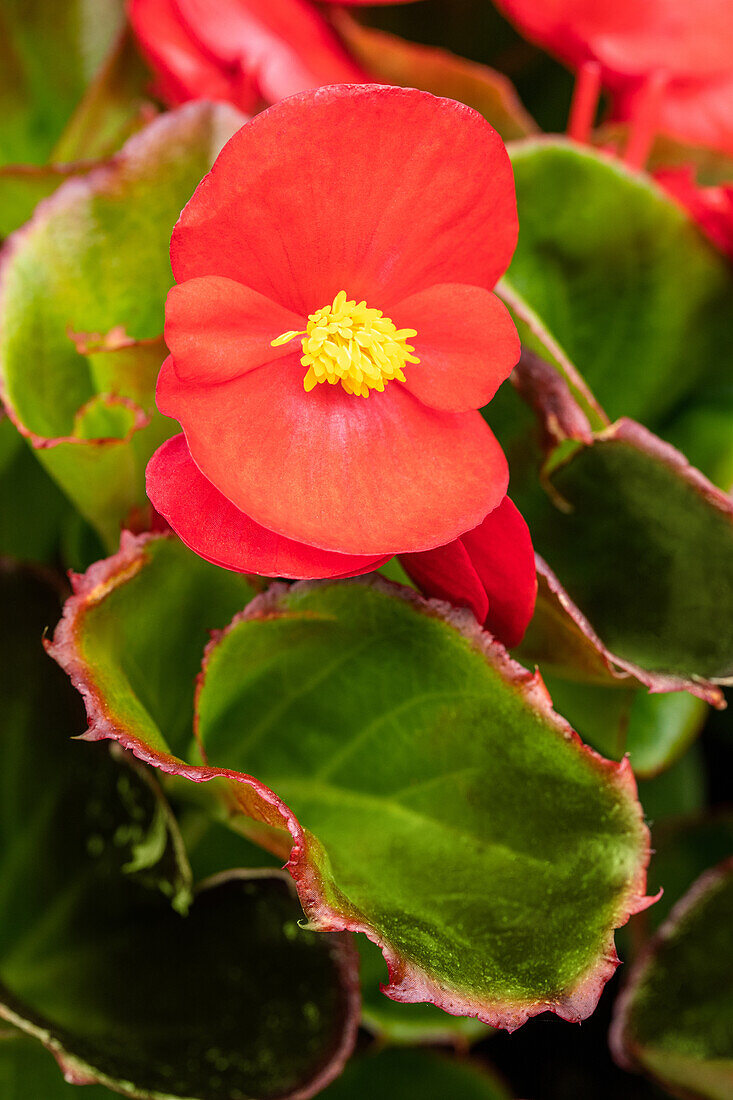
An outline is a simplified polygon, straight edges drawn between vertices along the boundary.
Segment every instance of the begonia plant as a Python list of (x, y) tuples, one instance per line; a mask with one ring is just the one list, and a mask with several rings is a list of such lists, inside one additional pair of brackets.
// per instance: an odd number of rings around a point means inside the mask
[(718, 0), (604, 4), (591, 0), (371, 0), (97, 0), (0, 1), (0, 713), (0, 1100), (309, 1100), (370, 1100), (379, 1094), (424, 1100), (733, 1099), (732, 729), (726, 704), (733, 679), (733, 295), (730, 140), (731, 6)]

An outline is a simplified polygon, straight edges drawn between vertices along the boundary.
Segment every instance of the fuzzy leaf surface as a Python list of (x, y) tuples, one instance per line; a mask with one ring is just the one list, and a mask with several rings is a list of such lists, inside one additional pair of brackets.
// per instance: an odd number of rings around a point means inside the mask
[(308, 1096), (325, 1086), (343, 1064), (353, 1041), (358, 1015), (358, 989), (354, 949), (345, 937), (324, 937), (298, 928), (302, 911), (288, 877), (279, 872), (233, 872), (201, 884), (191, 900), (190, 872), (172, 816), (148, 770), (69, 737), (83, 728), (83, 711), (67, 680), (42, 651), (41, 632), (59, 611), (44, 585), (5, 573), (1, 579), (3, 618), (14, 625), (2, 637), (3, 769), (0, 779), (0, 1016), (49, 1047), (73, 1083), (99, 1082), (130, 1097), (200, 1100)]
[(733, 340), (733, 317), (729, 308), (733, 278), (728, 264), (702, 237), (686, 215), (646, 174), (629, 172), (617, 159), (558, 138), (518, 141), (511, 149), (521, 230), (517, 251), (504, 282), (528, 306), (551, 341), (573, 363), (610, 417), (631, 416), (654, 428), (705, 381), (719, 378), (721, 350)]
[(612, 1046), (619, 1060), (642, 1069), (673, 1092), (706, 1100), (728, 1100), (733, 1091), (733, 952), (730, 947), (733, 924), (733, 857), (700, 877), (677, 905), (634, 966), (617, 1006), (612, 1035)]
[[(169, 668), (168, 637), (152, 626), (184, 605), (161, 560), (174, 551), (151, 548), (168, 540), (129, 541), (125, 551), (79, 581), (51, 649), (86, 698), (90, 738), (115, 738), (148, 762), (195, 781), (212, 781), (252, 837), (289, 861), (307, 915), (318, 928), (362, 930), (381, 943), (390, 969), (389, 995), (397, 1001), (430, 1001), (451, 1012), (509, 1028), (546, 1009), (576, 1021), (591, 1012), (616, 963), (612, 930), (643, 905), (647, 838), (628, 763), (612, 764), (593, 754), (552, 711), (541, 681), (511, 661), (465, 611), (445, 619), (444, 609), (384, 580), (275, 587), (254, 601), (209, 648), (197, 695), (197, 746), (163, 717), (173, 705), (167, 676), (142, 682), (138, 671), (155, 645), (161, 667)], [(146, 631), (140, 628), (140, 609), (153, 594), (158, 613)]]
[[(0, 270), (0, 376), (9, 413), (37, 449), (38, 456), (85, 517), (96, 527), (110, 548), (116, 545), (119, 529), (132, 508), (145, 505), (144, 468), (154, 448), (174, 430), (174, 423), (155, 412), (154, 385), (165, 351), (162, 338), (165, 296), (172, 282), (168, 252), (169, 235), (181, 210), (224, 142), (243, 119), (229, 106), (194, 103), (154, 121), (127, 143), (121, 153), (87, 175), (71, 179), (37, 209), (33, 219), (5, 243)], [(98, 334), (97, 344), (87, 348), (78, 335)]]

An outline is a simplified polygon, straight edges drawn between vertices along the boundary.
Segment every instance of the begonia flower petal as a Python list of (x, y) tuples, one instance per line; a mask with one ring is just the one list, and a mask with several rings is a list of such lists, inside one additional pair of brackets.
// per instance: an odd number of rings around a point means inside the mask
[(229, 141), (180, 217), (171, 241), (171, 261), (177, 282), (213, 273), (240, 281), (303, 316), (328, 304), (340, 290), (388, 313), (389, 306), (437, 282), (459, 282), (492, 288), (509, 263), (516, 243), (517, 223), (512, 169), (501, 139), (483, 117), (464, 105), (412, 89), (369, 85), (341, 85), (293, 97), (256, 116)]
[(180, 15), (175, 0), (129, 0), (128, 13), (137, 41), (156, 75), (157, 94), (170, 106), (179, 106), (196, 97), (233, 103), (245, 112), (253, 109), (259, 98), (254, 86), (234, 70), (225, 68), (203, 49)]
[[(519, 643), (533, 614), (537, 588), (534, 554), (529, 530), (521, 514), (509, 498), (505, 497), (501, 504), (486, 517), (482, 523), (452, 544), (425, 553), (403, 555), (400, 560), (407, 573), (426, 593), (472, 609), (477, 618), (509, 648)], [(488, 607), (486, 613), (478, 590), (483, 591)]]
[(340, 553), (374, 556), (429, 548), (449, 541), (478, 524), (503, 498), (508, 481), (507, 459), (479, 412), (445, 413), (427, 408), (397, 382), (388, 383), (384, 393), (374, 392), (367, 398), (353, 397), (338, 385), (318, 384), (310, 394), (303, 390), (304, 369), (296, 354), (227, 382), (207, 387), (180, 381), (171, 356), (161, 368), (156, 396), (160, 410), (181, 422), (193, 459), (206, 477), (237, 507), (260, 524), (291, 539)]
[(297, 330), (302, 324), (301, 318), (242, 284), (216, 276), (189, 280), (170, 289), (166, 303), (165, 340), (175, 359), (177, 375), (184, 380), (190, 379), (204, 383), (223, 381), (292, 353), (294, 346), (271, 347), (273, 338), (290, 330)]
[[(666, 87), (656, 113), (655, 126), (659, 131), (683, 143), (706, 146), (727, 153), (733, 153), (733, 75), (729, 72), (724, 76), (706, 80), (672, 82)], [(614, 97), (612, 117), (614, 121), (631, 121), (637, 117), (645, 89), (632, 86), (622, 90)], [(733, 42), (730, 48), (733, 56)]]
[(733, 5), (727, 0), (603, 0), (496, 0), (497, 6), (516, 23), (525, 35), (574, 66), (588, 59), (597, 59), (604, 67), (606, 75), (637, 76), (663, 69), (673, 76), (698, 76), (729, 71), (733, 34)]
[(369, 79), (349, 56), (331, 27), (313, 5), (305, 0), (173, 0), (183, 20), (203, 46), (224, 65), (238, 66), (253, 75), (263, 99), (271, 103), (305, 90), (325, 84), (362, 82)]
[(404, 300), (389, 311), (397, 329), (414, 329), (418, 334), (409, 340), (421, 362), (405, 366), (406, 387), (424, 403), (438, 409), (458, 412), (482, 407), (488, 403), (516, 365), (521, 349), (519, 337), (507, 308), (495, 295), (483, 288), (457, 284), (443, 284), (432, 287)]
[(205, 478), (193, 461), (187, 447), (184, 435), (180, 434), (167, 441), (155, 452), (148, 465), (146, 474), (148, 494), (157, 511), (165, 518), (184, 543), (200, 556), (217, 565), (236, 571), (267, 576), (303, 579), (354, 576), (380, 568), (389, 558), (368, 558), (331, 553), (284, 538), (262, 527), (240, 511)]
[(696, 183), (694, 169), (690, 165), (677, 168), (661, 169), (654, 173), (654, 177), (663, 189), (685, 208), (691, 217), (714, 245), (726, 256), (733, 260), (733, 184), (723, 184), (715, 186), (700, 186)]
[(444, 600), (457, 606), (468, 607), (479, 623), (484, 624), (489, 610), (489, 604), (487, 594), (461, 538), (426, 552), (400, 555), (400, 561), (407, 574), (422, 591), (430, 597)]

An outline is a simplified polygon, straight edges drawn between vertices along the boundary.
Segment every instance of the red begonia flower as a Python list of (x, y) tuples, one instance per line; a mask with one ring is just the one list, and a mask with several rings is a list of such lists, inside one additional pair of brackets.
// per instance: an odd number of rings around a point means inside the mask
[(494, 0), (526, 36), (577, 70), (590, 60), (600, 64), (603, 84), (614, 92), (613, 118), (633, 121), (645, 107), (650, 79), (663, 79), (664, 89), (655, 108), (655, 128), (680, 140), (733, 150), (733, 4), (726, 0), (520, 0)]
[(400, 560), (406, 572), (424, 593), (471, 609), (477, 619), (508, 647), (519, 644), (533, 613), (537, 589), (534, 552), (527, 524), (511, 500), (506, 496), (501, 504), (477, 527), (446, 546), (422, 553), (403, 555)]
[(148, 489), (154, 505), (188, 544), (206, 558), (242, 571), (285, 576), (337, 576), (367, 571), (392, 555), (434, 549), (477, 527), (504, 499), (509, 475), (504, 455), (479, 410), (507, 377), (518, 359), (519, 341), (508, 312), (490, 291), (508, 265), (516, 243), (517, 219), (511, 166), (500, 138), (479, 114), (460, 104), (413, 90), (365, 85), (332, 87), (290, 98), (251, 120), (231, 139), (181, 215), (170, 245), (176, 283), (167, 302), (166, 339), (171, 352), (158, 379), (158, 407), (181, 423), (185, 436), (164, 445), (148, 466)]
[[(156, 92), (170, 106), (177, 106), (197, 97), (230, 102), (248, 113), (264, 102), (273, 103), (290, 95), (326, 84), (361, 81), (370, 79), (350, 57), (334, 31), (310, 0), (128, 0), (129, 19), (139, 44), (156, 76)], [(339, 0), (342, 4), (363, 5), (367, 0)], [(407, 0), (368, 0), (379, 4), (403, 2)]]
[(347, 53), (330, 25), (308, 0), (128, 0), (129, 18), (138, 42), (156, 76), (158, 93), (171, 107), (199, 97), (230, 102), (247, 113), (263, 101), (270, 104), (298, 92), (326, 84), (369, 80)]
[(663, 189), (682, 205), (714, 245), (729, 258), (733, 260), (733, 184), (723, 184), (715, 186), (700, 186), (696, 183), (694, 169), (689, 167), (656, 170), (654, 177)]

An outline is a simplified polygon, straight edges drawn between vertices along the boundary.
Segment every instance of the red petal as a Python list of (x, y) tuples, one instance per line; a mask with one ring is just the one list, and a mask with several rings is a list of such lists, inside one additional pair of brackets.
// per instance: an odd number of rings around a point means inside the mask
[(206, 387), (182, 383), (169, 356), (158, 377), (158, 408), (182, 423), (191, 453), (202, 472), (236, 507), (267, 528), (295, 540), (340, 553), (375, 556), (425, 549), (451, 540), (477, 524), (504, 496), (508, 480), (507, 463), (496, 439), (479, 413), (446, 414), (425, 407), (396, 382), (389, 383), (384, 392), (360, 398), (347, 394), (340, 385), (318, 384), (310, 394), (303, 390), (304, 369), (297, 356), (291, 356), (222, 384)]
[(190, 280), (171, 289), (166, 302), (165, 340), (175, 358), (176, 372), (181, 379), (198, 381), (202, 383), (224, 381), (266, 363), (291, 354), (300, 344), (296, 337), (294, 344), (273, 348), (270, 341), (286, 332), (304, 327), (301, 318), (240, 283), (214, 276)]
[[(533, 613), (537, 589), (533, 547), (526, 522), (509, 498), (505, 497), (499, 506), (487, 516), (481, 524), (450, 545), (426, 553), (402, 556), (401, 561), (406, 571), (426, 593), (472, 609), (477, 618), (508, 648), (520, 642)], [(488, 601), (488, 613), (481, 615), (482, 607), (478, 592), (479, 585)]]
[(406, 387), (425, 404), (437, 409), (457, 412), (479, 408), (487, 404), (518, 362), (521, 348), (518, 334), (506, 306), (493, 294), (483, 288), (457, 284), (443, 284), (429, 288), (405, 300), (391, 310), (391, 317), (398, 329), (409, 328), (417, 331), (417, 336), (409, 340), (420, 360), (420, 364), (408, 364), (405, 369)]
[(148, 464), (146, 476), (148, 494), (155, 508), (168, 522), (184, 543), (200, 556), (215, 564), (235, 571), (277, 577), (305, 579), (360, 575), (378, 568), (387, 561), (387, 556), (376, 559), (329, 553), (282, 537), (262, 527), (232, 505), (201, 473), (191, 458), (183, 433), (167, 441), (155, 453)]
[(176, 281), (214, 273), (240, 281), (303, 316), (329, 303), (340, 290), (384, 311), (407, 296), (436, 283), (459, 282), (492, 288), (509, 263), (516, 242), (517, 224), (512, 168), (500, 137), (478, 113), (462, 104), (411, 89), (365, 85), (329, 87), (291, 98), (262, 113), (244, 126), (229, 142), (183, 212), (172, 236), (171, 255)]
[(271, 104), (291, 95), (325, 84), (362, 82), (369, 78), (350, 58), (326, 20), (306, 0), (175, 0), (175, 4), (184, 21), (203, 46), (227, 66), (239, 65), (255, 78), (263, 99)]
[(156, 75), (158, 93), (169, 106), (177, 106), (197, 97), (230, 102), (248, 112), (255, 106), (257, 99), (254, 89), (235, 72), (228, 71), (202, 48), (180, 17), (174, 0), (129, 0), (129, 19), (141, 49)]
[[(683, 143), (708, 146), (729, 154), (733, 154), (733, 77), (729, 74), (721, 78), (696, 81), (674, 81), (666, 88), (655, 122), (659, 131), (670, 136)], [(628, 121), (635, 119), (643, 92), (632, 89), (613, 98), (613, 120)]]
[(728, 184), (706, 187), (697, 186), (693, 167), (689, 166), (678, 168), (661, 169), (654, 173), (654, 178), (672, 197), (686, 209), (692, 218), (715, 246), (733, 260), (733, 185)]
[(606, 70), (606, 76), (643, 76), (657, 70), (664, 70), (675, 76), (692, 76), (730, 71), (730, 59), (733, 48), (733, 6), (729, 0), (632, 0), (496, 0), (497, 5), (516, 23), (527, 36), (574, 66), (590, 58), (598, 59)]
[(463, 541), (459, 538), (441, 547), (419, 553), (401, 555), (400, 560), (407, 574), (426, 595), (446, 601), (455, 605), (470, 608), (478, 622), (483, 624), (488, 614), (489, 604), (485, 589), (472, 563)]

